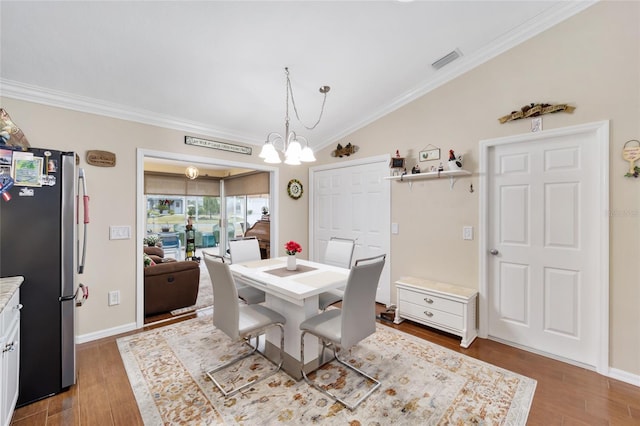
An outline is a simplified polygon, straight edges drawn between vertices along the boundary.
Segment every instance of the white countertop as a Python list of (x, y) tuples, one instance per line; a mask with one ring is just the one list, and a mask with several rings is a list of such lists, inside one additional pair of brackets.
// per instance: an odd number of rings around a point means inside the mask
[(10, 277), (0, 278), (0, 311), (2, 311), (11, 298), (23, 282), (24, 278), (21, 276)]

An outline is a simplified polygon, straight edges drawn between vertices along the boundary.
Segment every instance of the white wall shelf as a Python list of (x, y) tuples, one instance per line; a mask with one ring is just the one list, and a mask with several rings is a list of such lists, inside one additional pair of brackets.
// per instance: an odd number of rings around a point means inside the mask
[(391, 176), (385, 177), (385, 179), (392, 180), (399, 182), (408, 182), (411, 189), (413, 181), (420, 180), (433, 179), (437, 179), (445, 177), (448, 177), (450, 182), (450, 189), (452, 189), (454, 185), (456, 177), (469, 176), (471, 175), (471, 172), (464, 170), (445, 170), (447, 171), (433, 172), (429, 172), (413, 174), (407, 174), (395, 176)]

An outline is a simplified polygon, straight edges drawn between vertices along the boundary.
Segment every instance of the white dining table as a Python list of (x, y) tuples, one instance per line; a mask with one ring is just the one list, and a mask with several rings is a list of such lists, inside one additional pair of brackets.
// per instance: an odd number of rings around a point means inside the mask
[[(269, 259), (233, 264), (229, 266), (236, 283), (250, 285), (265, 292), (265, 305), (286, 317), (285, 332), (285, 358), (282, 369), (297, 380), (301, 379), (300, 344), (300, 324), (310, 317), (319, 313), (319, 293), (346, 286), (350, 270), (297, 258), (297, 271), (286, 270), (287, 257)], [(319, 363), (320, 346), (316, 337), (308, 334), (305, 338), (305, 361), (309, 361), (305, 366), (305, 371), (317, 368)], [(280, 330), (267, 330), (265, 352), (270, 359), (278, 359)]]

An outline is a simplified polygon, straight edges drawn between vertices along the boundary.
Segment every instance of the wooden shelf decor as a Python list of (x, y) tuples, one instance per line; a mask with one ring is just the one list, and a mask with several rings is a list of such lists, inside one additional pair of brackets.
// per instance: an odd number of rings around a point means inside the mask
[(571, 113), (575, 110), (575, 106), (570, 106), (566, 104), (559, 104), (553, 105), (544, 103), (542, 104), (536, 104), (532, 103), (524, 106), (518, 111), (513, 111), (509, 114), (498, 119), (501, 124), (503, 124), (507, 122), (530, 117), (536, 117), (541, 115), (563, 111), (566, 112)]

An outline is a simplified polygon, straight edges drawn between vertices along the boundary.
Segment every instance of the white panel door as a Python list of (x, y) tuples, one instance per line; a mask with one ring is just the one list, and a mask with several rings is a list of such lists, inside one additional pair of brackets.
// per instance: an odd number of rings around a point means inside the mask
[(350, 238), (356, 240), (353, 259), (365, 258), (387, 253), (387, 260), (381, 275), (376, 298), (377, 302), (388, 305), (390, 301), (390, 185), (388, 180), (383, 179), (388, 173), (388, 158), (377, 157), (370, 160), (355, 161), (310, 169), (310, 181), (312, 185), (312, 197), (310, 213), (311, 229), (310, 241), (313, 246), (312, 260), (322, 262), (328, 240), (332, 237)]
[(593, 173), (601, 164), (598, 157), (599, 147), (594, 133), (581, 133), (493, 146), (488, 151), (487, 177), (488, 189), (488, 225), (487, 242), (491, 255), (487, 256), (489, 336), (589, 366), (597, 366), (599, 351), (598, 337), (600, 304), (600, 245), (598, 229), (602, 212), (599, 208), (598, 173)]

